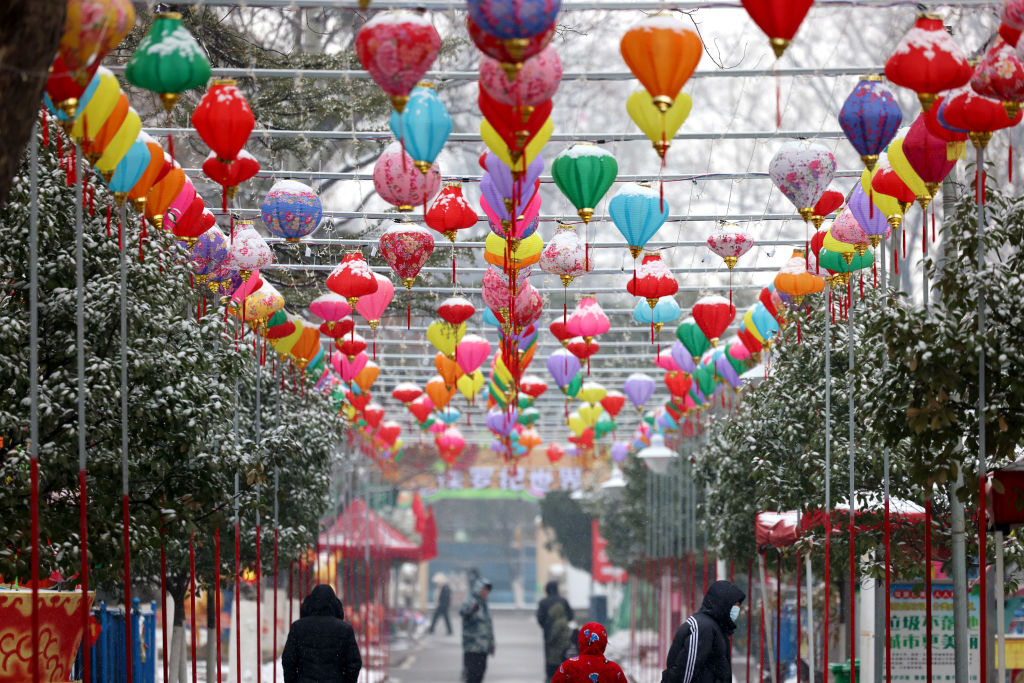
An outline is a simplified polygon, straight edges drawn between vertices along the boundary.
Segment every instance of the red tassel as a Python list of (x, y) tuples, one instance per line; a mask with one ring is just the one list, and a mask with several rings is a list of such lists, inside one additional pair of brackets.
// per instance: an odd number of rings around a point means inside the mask
[(903, 253), (903, 258), (906, 259), (907, 255), (906, 236), (907, 230), (903, 229), (901, 232), (902, 249)]
[(981, 204), (984, 205), (986, 204), (986, 198), (987, 176), (987, 172), (983, 170), (982, 174), (981, 191)]
[(805, 247), (804, 251), (805, 263), (805, 270), (809, 270), (809, 243), (805, 238)]
[(57, 152), (59, 157), (63, 159), (64, 155), (64, 151), (63, 136), (59, 135), (56, 136), (57, 144)]
[(411, 303), (407, 303), (407, 329), (411, 329)]
[(863, 299), (864, 297), (864, 285), (863, 270), (859, 274), (859, 278), (860, 298)]
[(932, 206), (931, 217), (932, 239), (933, 244), (936, 242), (936, 223), (935, 216), (934, 205)]
[(119, 216), (118, 225), (118, 242), (119, 250), (123, 250), (123, 228), (121, 220)]
[(801, 322), (799, 317), (798, 316), (797, 323), (797, 343), (800, 344), (802, 339), (801, 334)]
[(89, 183), (89, 214), (90, 216), (94, 215), (95, 186), (95, 183)]
[(1013, 146), (1012, 141), (1009, 146), (1008, 157), (1008, 182), (1013, 184)]
[(873, 262), (872, 266), (873, 270), (873, 288), (877, 288), (878, 282), (877, 266), (877, 262)]
[(112, 206), (108, 204), (106, 215), (106, 233), (107, 237), (111, 237), (111, 218)]
[(168, 151), (170, 155), (172, 162), (175, 160), (175, 156), (173, 139), (173, 135), (168, 135)]
[(140, 215), (141, 229), (139, 240), (139, 263), (143, 262), (144, 258), (144, 245), (148, 240), (147, 224), (144, 218)]
[(899, 258), (898, 256), (899, 252), (898, 248), (893, 248), (893, 255), (894, 273), (898, 275), (899, 273)]
[[(48, 114), (45, 106), (42, 110), (42, 131), (43, 145), (49, 147), (49, 137)], [(1012, 153), (1012, 146), (1011, 151)]]

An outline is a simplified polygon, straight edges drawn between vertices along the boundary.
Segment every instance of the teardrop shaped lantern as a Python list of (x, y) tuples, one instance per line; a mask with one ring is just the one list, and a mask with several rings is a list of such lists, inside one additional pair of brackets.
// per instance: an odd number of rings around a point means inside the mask
[(755, 244), (753, 236), (748, 232), (739, 228), (737, 224), (726, 223), (708, 237), (707, 242), (709, 249), (714, 253), (722, 258), (730, 271), (734, 268), (739, 258), (749, 251)]
[(157, 93), (166, 111), (170, 112), (178, 101), (180, 93), (203, 85), (211, 78), (210, 64), (198, 43), (182, 22), (182, 15), (177, 12), (158, 12), (149, 31), (140, 42), (125, 68), (125, 78), (131, 84)]
[(409, 99), (411, 91), (431, 67), (441, 47), (440, 36), (425, 14), (403, 10), (378, 13), (361, 27), (355, 38), (355, 51), (360, 62), (380, 88), (388, 95), (395, 110), (401, 113)]
[(861, 156), (861, 160), (869, 170), (873, 168), (880, 154), (895, 136), (902, 122), (902, 113), (892, 93), (882, 85), (880, 76), (873, 75), (863, 78), (848, 96), (839, 113), (839, 122), (848, 140)]
[(769, 41), (776, 58), (780, 58), (791, 43), (812, 4), (813, 0), (742, 0), (742, 4), (751, 18), (765, 34), (769, 37)]
[(425, 174), (419, 171), (410, 155), (403, 151), (399, 142), (392, 142), (384, 151), (375, 163), (373, 173), (374, 186), (378, 194), (387, 202), (394, 205), (399, 211), (406, 212), (412, 211), (415, 206), (425, 206), (438, 191), (441, 183), (440, 174), (436, 164)]
[(692, 97), (685, 93), (679, 94), (668, 109), (663, 112), (653, 103), (651, 95), (645, 89), (633, 93), (627, 98), (626, 109), (629, 116), (652, 143), (653, 147), (664, 163), (665, 156), (677, 131), (689, 116), (692, 108)]
[(424, 175), (428, 173), (451, 133), (453, 125), (451, 117), (432, 84), (423, 82), (411, 91), (409, 100), (401, 112), (393, 111), (389, 121), (390, 128), (395, 137), (401, 140), (407, 153), (413, 160), (414, 164)]
[(379, 240), (380, 250), (385, 260), (400, 279), (407, 290), (411, 289), (417, 275), (434, 250), (434, 239), (430, 232), (424, 228), (411, 224), (400, 224), (396, 223), (384, 231)]
[(595, 208), (614, 182), (618, 171), (618, 163), (613, 155), (597, 146), (589, 143), (577, 143), (560, 153), (552, 162), (551, 173), (556, 185), (574, 206), (584, 223), (589, 223)]
[(696, 68), (703, 54), (703, 45), (697, 33), (688, 29), (680, 20), (667, 13), (660, 13), (648, 17), (626, 31), (620, 43), (620, 51), (629, 68), (650, 94), (652, 103), (664, 114), (673, 104), (675, 99)]
[(826, 148), (820, 145), (804, 141), (784, 143), (769, 164), (769, 173), (773, 181), (779, 189), (794, 205), (805, 222), (809, 222), (814, 212), (814, 206), (825, 192), (835, 175), (836, 163), (834, 155)]
[(377, 290), (378, 284), (374, 275), (359, 250), (354, 250), (346, 253), (343, 259), (327, 278), (327, 287), (332, 291), (346, 298), (350, 306), (354, 308), (360, 297), (371, 294)]

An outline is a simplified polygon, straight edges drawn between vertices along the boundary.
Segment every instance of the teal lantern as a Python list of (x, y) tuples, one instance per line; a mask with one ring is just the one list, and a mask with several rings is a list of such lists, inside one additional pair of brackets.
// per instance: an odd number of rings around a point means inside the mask
[(150, 152), (143, 138), (138, 137), (115, 167), (114, 171), (109, 183), (109, 187), (118, 206), (122, 206), (127, 199), (129, 193), (143, 175), (150, 161)]
[(432, 84), (422, 83), (412, 90), (409, 100), (401, 113), (393, 110), (390, 120), (390, 128), (395, 137), (403, 140), (405, 150), (413, 160), (416, 167), (424, 174), (428, 173), (447, 140), (453, 128), (452, 120), (446, 108), (438, 96)]
[(574, 206), (584, 223), (589, 223), (595, 208), (614, 182), (618, 171), (617, 161), (610, 153), (590, 143), (577, 143), (560, 153), (553, 161), (551, 171), (554, 181), (560, 190)]
[(633, 317), (636, 322), (647, 325), (653, 325), (656, 333), (661, 331), (663, 325), (678, 319), (681, 314), (681, 309), (673, 296), (667, 296), (659, 299), (653, 309), (648, 304), (645, 300), (638, 301), (633, 311)]
[(667, 201), (663, 200), (658, 192), (648, 185), (633, 183), (628, 183), (621, 187), (609, 203), (609, 211), (614, 224), (626, 240), (631, 254), (635, 260), (640, 254), (644, 246), (656, 233), (668, 218), (669, 210)]
[(177, 12), (161, 12), (156, 15), (148, 33), (143, 38), (126, 66), (125, 77), (128, 82), (136, 86), (158, 93), (165, 110), (171, 112), (182, 92), (205, 85), (211, 76), (210, 65), (199, 44), (183, 24), (181, 14)]

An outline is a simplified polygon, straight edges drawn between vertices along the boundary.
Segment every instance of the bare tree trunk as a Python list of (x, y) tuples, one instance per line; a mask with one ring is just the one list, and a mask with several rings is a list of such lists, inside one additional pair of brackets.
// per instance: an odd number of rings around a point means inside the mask
[(0, 205), (4, 201), (20, 162), (21, 154), (32, 132), (50, 66), (56, 55), (63, 29), (67, 0), (9, 0), (0, 6), (0, 62), (4, 67), (0, 72), (0, 102), (5, 103), (0, 109), (0, 128), (4, 133), (0, 141)]
[(168, 587), (174, 604), (174, 609), (169, 662), (169, 683), (186, 683), (188, 679), (187, 668), (184, 664), (185, 660), (185, 644), (184, 617), (186, 609), (184, 588)]

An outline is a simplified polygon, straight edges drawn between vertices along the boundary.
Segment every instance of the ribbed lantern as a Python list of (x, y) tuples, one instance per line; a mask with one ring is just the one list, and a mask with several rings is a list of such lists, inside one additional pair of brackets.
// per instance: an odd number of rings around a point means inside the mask
[(673, 296), (678, 290), (678, 283), (661, 256), (660, 252), (649, 251), (644, 253), (641, 263), (637, 269), (634, 277), (628, 281), (626, 286), (627, 292), (633, 296), (644, 298), (649, 306), (653, 310), (661, 297)]
[(406, 153), (412, 158), (417, 169), (424, 174), (428, 173), (451, 133), (453, 125), (451, 117), (431, 83), (421, 83), (411, 91), (409, 100), (401, 112), (393, 111), (389, 123), (392, 133), (402, 141)]
[(228, 165), (235, 160), (244, 147), (255, 125), (255, 118), (248, 102), (232, 79), (218, 79), (213, 81), (210, 88), (200, 101), (192, 115), (191, 120), (198, 133), (220, 161)]
[(639, 256), (644, 246), (657, 232), (667, 219), (669, 214), (668, 202), (662, 199), (657, 191), (646, 185), (634, 183), (627, 183), (621, 187), (609, 203), (609, 212), (616, 227), (626, 240), (630, 252), (634, 259)]
[(200, 46), (182, 22), (182, 15), (177, 12), (161, 12), (156, 14), (149, 31), (140, 42), (125, 68), (125, 77), (128, 82), (136, 86), (158, 93), (165, 109), (169, 111), (174, 108), (181, 92), (202, 86), (210, 79), (211, 73), (210, 65)]
[(660, 13), (646, 18), (626, 31), (620, 43), (620, 51), (632, 73), (643, 85), (651, 96), (653, 104), (663, 113), (669, 109), (696, 68), (703, 54), (703, 45), (697, 33), (687, 28), (680, 20), (668, 13)]
[(769, 37), (769, 41), (776, 58), (780, 58), (790, 44), (812, 4), (814, 0), (742, 0), (742, 4), (752, 19), (765, 34)]
[(724, 297), (712, 295), (703, 297), (694, 304), (691, 313), (695, 322), (712, 346), (716, 346), (719, 339), (735, 318), (736, 308)]
[(476, 212), (463, 195), (462, 184), (458, 182), (446, 182), (425, 214), (425, 222), (427, 226), (443, 235), (451, 242), (455, 242), (457, 231), (473, 227), (477, 222), (478, 218)]
[(885, 64), (885, 77), (893, 83), (916, 92), (923, 109), (927, 111), (935, 101), (938, 93), (965, 85), (971, 78), (972, 70), (960, 49), (946, 30), (941, 16), (934, 14), (923, 14), (918, 16), (915, 24), (902, 39)]
[(871, 170), (878, 160), (878, 156), (895, 136), (902, 122), (902, 113), (892, 93), (882, 85), (880, 76), (868, 76), (859, 82), (847, 98), (839, 112), (839, 122), (848, 140), (860, 155), (864, 165)]

